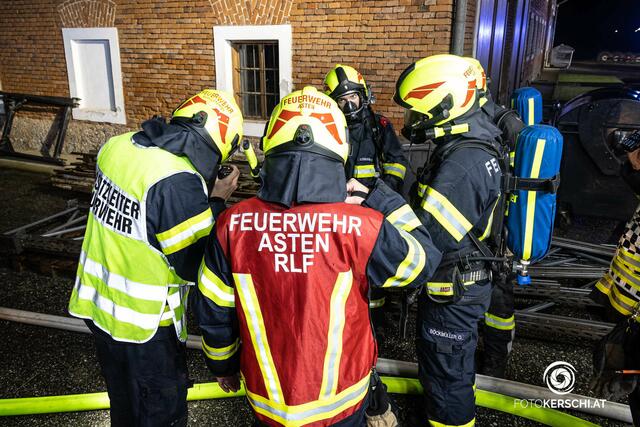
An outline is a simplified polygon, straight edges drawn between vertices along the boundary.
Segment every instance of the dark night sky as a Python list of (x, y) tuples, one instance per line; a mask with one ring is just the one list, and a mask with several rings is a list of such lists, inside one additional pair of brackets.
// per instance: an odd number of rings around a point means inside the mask
[(640, 0), (570, 0), (559, 7), (558, 17), (554, 45), (565, 44), (575, 48), (574, 59), (585, 60), (595, 60), (598, 53), (603, 51), (633, 52), (640, 55), (640, 30), (636, 31), (640, 26)]

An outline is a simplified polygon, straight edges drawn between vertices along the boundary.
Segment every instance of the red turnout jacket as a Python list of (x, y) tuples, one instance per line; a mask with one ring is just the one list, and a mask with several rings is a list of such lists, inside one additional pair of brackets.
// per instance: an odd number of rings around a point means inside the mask
[(369, 390), (371, 369), (376, 365), (377, 351), (369, 317), (369, 287), (416, 286), (425, 283), (439, 262), (441, 255), (433, 245), (427, 231), (401, 197), (380, 183), (364, 203), (377, 209), (340, 203), (312, 203), (288, 207), (253, 198), (237, 204), (220, 214), (211, 234), (200, 273), (193, 307), (203, 332), (203, 348), (209, 368), (217, 376), (231, 375), (240, 370), (244, 379), (249, 402), (262, 423), (272, 426), (328, 426), (348, 417), (360, 408)]

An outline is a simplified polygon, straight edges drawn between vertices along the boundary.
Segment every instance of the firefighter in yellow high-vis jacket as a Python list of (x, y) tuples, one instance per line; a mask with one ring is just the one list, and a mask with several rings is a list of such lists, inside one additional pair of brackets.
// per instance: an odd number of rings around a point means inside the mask
[(153, 119), (142, 123), (142, 130), (113, 137), (102, 147), (98, 155), (95, 186), (75, 284), (69, 303), (69, 313), (84, 319), (94, 335), (99, 359), (111, 403), (111, 424), (119, 426), (185, 426), (187, 419), (186, 395), (189, 382), (185, 357), (186, 325), (185, 312), (189, 286), (197, 280), (198, 267), (203, 255), (206, 239), (214, 223), (213, 212), (223, 210), (225, 198), (237, 187), (238, 169), (214, 185), (220, 164), (231, 155), (241, 139), (242, 115), (232, 96), (215, 90), (204, 90), (186, 101), (175, 110), (169, 124), (162, 119)]

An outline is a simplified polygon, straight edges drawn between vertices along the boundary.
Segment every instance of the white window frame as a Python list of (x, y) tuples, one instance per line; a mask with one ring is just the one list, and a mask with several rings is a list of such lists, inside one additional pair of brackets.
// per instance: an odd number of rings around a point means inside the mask
[(70, 96), (81, 98), (76, 80), (72, 43), (79, 40), (104, 40), (108, 41), (111, 64), (111, 74), (113, 85), (115, 107), (115, 111), (109, 112), (91, 110), (78, 107), (73, 109), (73, 118), (77, 120), (82, 120), (120, 124), (126, 124), (126, 117), (123, 91), (121, 67), (120, 53), (117, 28), (113, 27), (109, 28), (66, 28), (62, 29), (68, 76)]
[[(213, 26), (214, 38), (216, 81), (216, 89), (225, 90), (233, 93), (233, 80), (234, 76), (232, 60), (232, 43), (240, 41), (277, 41), (278, 45), (279, 65), (279, 79), (280, 99), (290, 93), (293, 87), (292, 76), (292, 30), (291, 25), (257, 25), (253, 26)], [(243, 130), (245, 136), (259, 137), (263, 134), (266, 121), (254, 120), (245, 120)]]

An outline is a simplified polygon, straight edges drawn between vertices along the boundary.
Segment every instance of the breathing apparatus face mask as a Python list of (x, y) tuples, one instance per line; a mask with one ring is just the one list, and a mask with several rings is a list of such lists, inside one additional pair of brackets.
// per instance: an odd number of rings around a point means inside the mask
[[(349, 121), (354, 121), (358, 119), (363, 108), (365, 103), (361, 94), (357, 92), (345, 95), (338, 99), (339, 105), (345, 117)], [(353, 94), (357, 94), (357, 101), (347, 98), (355, 98)]]
[(349, 100), (344, 105), (342, 109), (342, 110), (345, 115), (345, 116), (357, 113), (358, 110), (359, 112), (360, 107), (355, 103), (353, 101)]
[(422, 113), (412, 110), (404, 110), (404, 125), (400, 133), (413, 144), (422, 144), (426, 143), (428, 139), (427, 137), (425, 124), (426, 120), (426, 116)]

